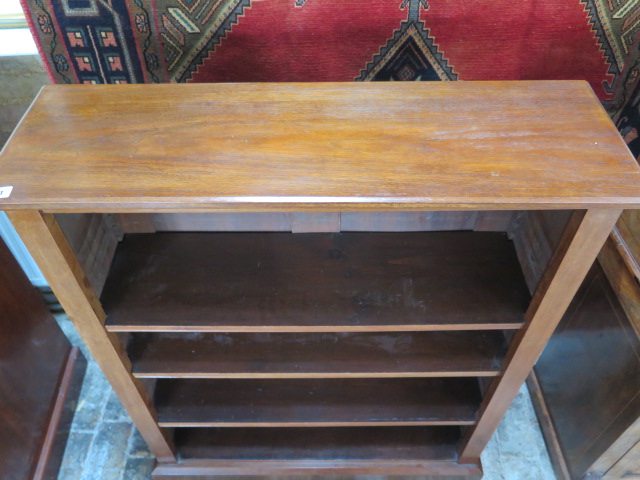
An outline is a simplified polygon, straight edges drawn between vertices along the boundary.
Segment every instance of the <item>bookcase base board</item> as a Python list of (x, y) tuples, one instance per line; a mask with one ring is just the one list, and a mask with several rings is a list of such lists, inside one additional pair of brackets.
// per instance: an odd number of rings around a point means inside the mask
[(419, 476), (419, 480), (479, 480), (483, 477), (480, 462), (476, 464), (440, 463), (421, 461), (384, 462), (378, 461), (363, 462), (317, 461), (289, 461), (285, 462), (271, 461), (260, 461), (236, 463), (231, 461), (211, 460), (204, 459), (187, 461), (175, 464), (162, 464), (157, 466), (152, 473), (152, 479), (157, 480), (170, 480), (191, 479), (195, 480), (216, 479), (222, 476), (255, 476), (278, 475), (331, 475), (333, 479), (337, 475), (385, 475), (391, 478), (396, 475), (400, 476), (404, 480), (411, 480), (411, 476)]

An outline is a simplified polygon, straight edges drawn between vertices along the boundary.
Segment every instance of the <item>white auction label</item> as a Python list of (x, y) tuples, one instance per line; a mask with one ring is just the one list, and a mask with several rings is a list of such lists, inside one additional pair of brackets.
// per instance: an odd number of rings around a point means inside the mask
[(0, 189), (0, 199), (4, 198), (8, 198), (11, 194), (13, 187), (14, 186), (1, 186)]

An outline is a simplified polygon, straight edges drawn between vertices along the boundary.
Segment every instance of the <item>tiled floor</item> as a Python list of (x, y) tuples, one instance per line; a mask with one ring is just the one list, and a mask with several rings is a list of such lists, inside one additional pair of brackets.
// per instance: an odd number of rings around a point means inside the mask
[(86, 378), (76, 412), (59, 476), (59, 480), (141, 480), (148, 479), (154, 464), (154, 460), (145, 443), (131, 422), (111, 388), (95, 363), (89, 362)]
[[(67, 318), (60, 314), (57, 319), (73, 343), (80, 346), (89, 360), (86, 376), (77, 407), (65, 455), (58, 480), (148, 480), (155, 461), (97, 365), (92, 361)], [(516, 398), (482, 456), (485, 480), (551, 480), (555, 479), (527, 390), (523, 387)]]
[(60, 480), (143, 480), (150, 479), (150, 473), (154, 465), (154, 459), (144, 441), (133, 425), (129, 417), (96, 363), (92, 359), (71, 323), (64, 314), (56, 315), (56, 319), (73, 345), (79, 345), (88, 361), (84, 382), (77, 405), (65, 453), (58, 478)]

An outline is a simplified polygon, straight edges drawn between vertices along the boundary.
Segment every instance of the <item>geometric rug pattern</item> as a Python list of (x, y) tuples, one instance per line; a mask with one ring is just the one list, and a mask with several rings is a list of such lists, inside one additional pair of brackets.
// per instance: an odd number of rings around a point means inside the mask
[(51, 79), (57, 83), (113, 83), (291, 81), (429, 81), (549, 79), (582, 79), (588, 81), (635, 151), (640, 155), (640, 51), (640, 0), (399, 0), (21, 0), (31, 29)]

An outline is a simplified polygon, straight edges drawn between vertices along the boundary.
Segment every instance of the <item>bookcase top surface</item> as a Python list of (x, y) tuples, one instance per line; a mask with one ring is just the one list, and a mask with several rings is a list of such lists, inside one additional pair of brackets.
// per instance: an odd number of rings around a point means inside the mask
[(44, 87), (0, 155), (0, 209), (35, 208), (52, 211), (299, 211), (509, 209), (550, 209), (604, 207), (640, 208), (640, 169), (586, 81), (521, 81), (517, 82), (442, 82), (107, 85), (56, 85)]

